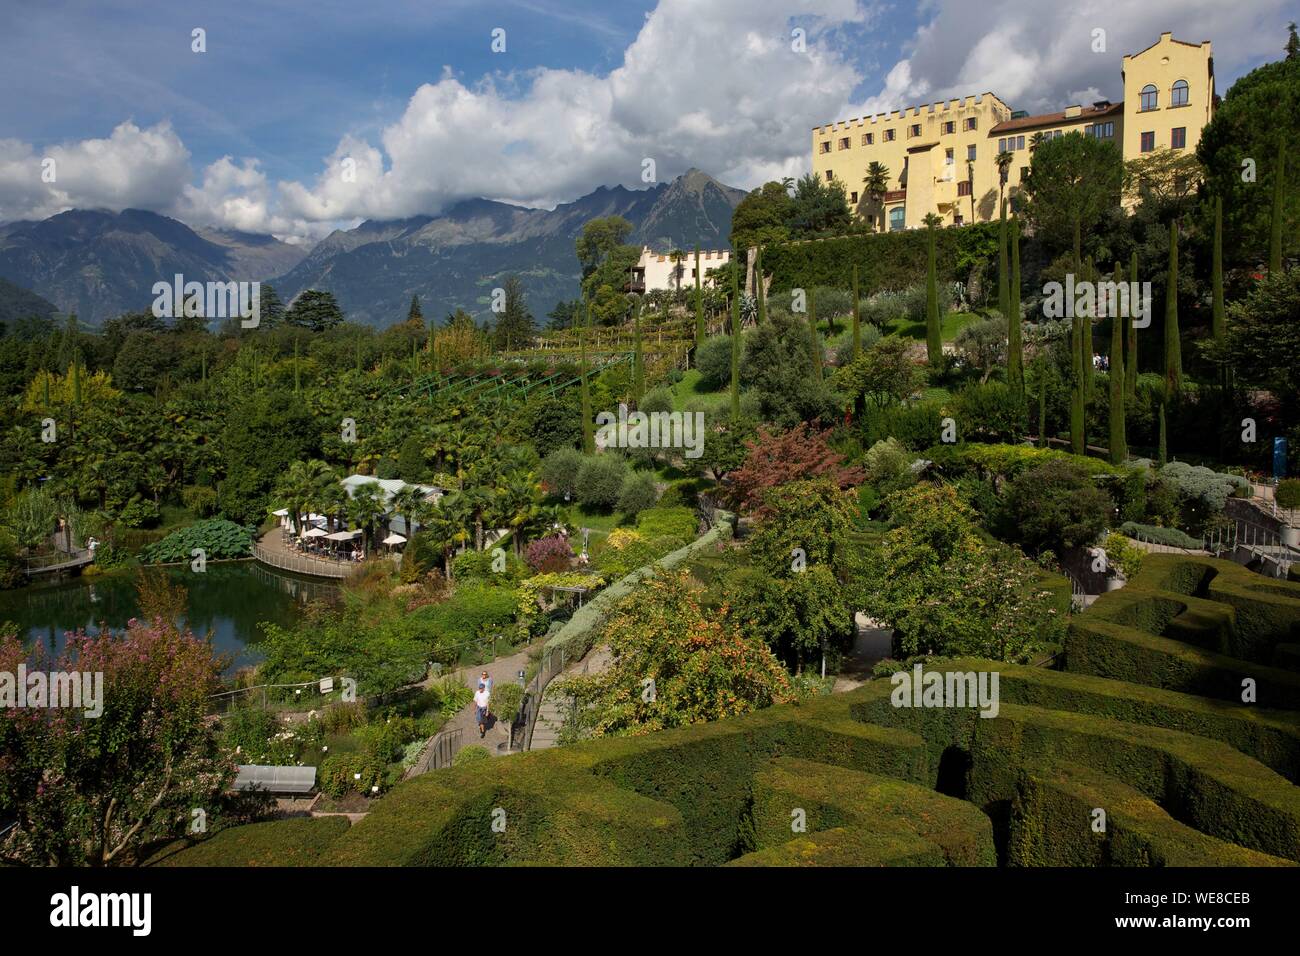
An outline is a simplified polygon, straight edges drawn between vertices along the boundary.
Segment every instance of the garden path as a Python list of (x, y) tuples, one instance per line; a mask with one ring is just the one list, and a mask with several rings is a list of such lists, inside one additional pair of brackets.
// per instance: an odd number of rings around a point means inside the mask
[[(490, 719), (486, 736), (480, 740), (475, 719), (474, 706), (472, 701), (443, 726), (443, 731), (461, 729), (461, 746), (485, 746), (492, 756), (507, 754), (510, 735), (509, 724), (494, 718)], [(473, 690), (477, 690), (477, 683), (482, 672), (486, 670), (492, 679), (494, 687), (507, 683), (517, 682), (519, 671), (526, 670), (529, 660), (529, 649), (525, 648), (518, 652), (498, 658), (486, 664), (460, 668), (452, 672), (451, 676)]]

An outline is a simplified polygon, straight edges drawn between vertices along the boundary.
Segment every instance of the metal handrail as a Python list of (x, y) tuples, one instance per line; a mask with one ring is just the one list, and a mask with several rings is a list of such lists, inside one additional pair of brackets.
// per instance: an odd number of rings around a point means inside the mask
[(567, 664), (567, 649), (563, 646), (557, 649), (543, 652), (542, 665), (526, 687), (524, 699), (521, 705), (521, 721), (526, 725), (523, 750), (530, 750), (535, 726), (540, 710), (546, 687), (554, 677), (563, 672)]
[(253, 543), (253, 555), (257, 560), (273, 567), (311, 576), (338, 578), (346, 578), (359, 564), (355, 562), (349, 563), (334, 561), (302, 555), (292, 555), (270, 551), (257, 542)]

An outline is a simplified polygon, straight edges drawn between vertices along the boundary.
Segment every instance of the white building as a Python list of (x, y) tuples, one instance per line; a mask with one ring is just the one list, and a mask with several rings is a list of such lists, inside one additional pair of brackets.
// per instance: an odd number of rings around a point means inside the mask
[[(648, 247), (643, 247), (639, 261), (633, 269), (631, 280), (625, 291), (641, 293), (657, 290), (695, 289), (695, 256), (693, 250), (684, 251), (684, 257), (678, 264), (666, 253), (656, 253)], [(731, 251), (725, 250), (700, 250), (700, 280), (702, 285), (707, 283), (709, 270), (725, 266), (730, 261)]]

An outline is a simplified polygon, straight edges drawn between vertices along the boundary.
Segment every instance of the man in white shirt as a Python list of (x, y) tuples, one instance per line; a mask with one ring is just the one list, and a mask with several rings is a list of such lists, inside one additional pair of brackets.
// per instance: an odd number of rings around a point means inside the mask
[(480, 683), (474, 697), (476, 719), (480, 732), (481, 739), (485, 736), (486, 728), (486, 720), (489, 712), (490, 694), (485, 684)]

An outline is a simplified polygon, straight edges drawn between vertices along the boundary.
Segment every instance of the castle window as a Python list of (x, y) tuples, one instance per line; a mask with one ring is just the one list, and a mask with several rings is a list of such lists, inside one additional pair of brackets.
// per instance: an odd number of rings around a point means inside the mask
[(833, 170), (825, 170), (825, 177), (828, 182), (833, 180), (834, 176)]
[(971, 182), (968, 180), (958, 181), (957, 188), (957, 195), (960, 197), (971, 196)]
[(1186, 127), (1172, 128), (1171, 135), (1171, 148), (1176, 149), (1182, 149), (1186, 147)]
[(909, 130), (909, 137), (919, 137), (921, 134), (921, 124), (913, 124)]
[(955, 128), (956, 126), (955, 121), (948, 121), (943, 124), (943, 134), (951, 134), (955, 133)]
[(831, 145), (829, 141), (825, 141), (820, 144), (820, 153), (830, 153)]
[(977, 129), (977, 117), (970, 117), (965, 120), (964, 128), (968, 131), (975, 130)]
[(892, 128), (884, 130), (884, 141), (891, 141), (895, 140), (896, 136), (896, 130)]
[(865, 133), (862, 137), (862, 145), (867, 146), (873, 144), (874, 140), (874, 133)]
[(1141, 132), (1140, 141), (1140, 151), (1143, 153), (1152, 152), (1155, 148), (1155, 135), (1153, 131)]
[(1025, 136), (1021, 135), (1015, 138), (1015, 150), (1024, 150), (1026, 143)]
[(839, 140), (839, 144), (838, 148), (842, 150), (850, 148), (850, 137), (844, 137)]
[(976, 160), (977, 156), (977, 148), (976, 144), (969, 144), (967, 150), (967, 161), (972, 162)]
[(890, 210), (889, 217), (889, 227), (890, 231), (898, 231), (903, 229), (905, 225), (905, 206), (899, 206)]
[(1180, 79), (1173, 84), (1171, 91), (1171, 96), (1170, 103), (1171, 107), (1186, 106), (1188, 103), (1188, 96), (1189, 88), (1187, 82)]
[(1148, 111), (1158, 109), (1158, 89), (1153, 85), (1149, 84), (1141, 90), (1140, 97), (1140, 111)]
[(850, 199), (851, 204), (856, 205), (858, 202), (858, 192), (854, 190), (851, 194)]
[(945, 165), (954, 165), (954, 151), (951, 147), (945, 150)]

